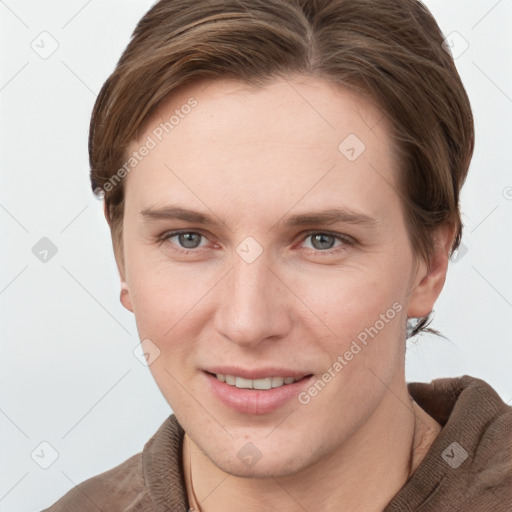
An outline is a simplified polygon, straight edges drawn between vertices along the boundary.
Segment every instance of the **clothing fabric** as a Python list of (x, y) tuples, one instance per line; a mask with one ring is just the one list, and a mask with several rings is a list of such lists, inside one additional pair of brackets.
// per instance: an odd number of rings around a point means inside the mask
[[(409, 392), (418, 405), (441, 424), (442, 429), (419, 465), (405, 484), (382, 512), (512, 512), (512, 410), (485, 381), (466, 375), (458, 378), (435, 379), (430, 383), (408, 383)], [(43, 512), (189, 512), (182, 455), (184, 430), (172, 414), (145, 445), (142, 452), (133, 456), (114, 468), (84, 481)]]

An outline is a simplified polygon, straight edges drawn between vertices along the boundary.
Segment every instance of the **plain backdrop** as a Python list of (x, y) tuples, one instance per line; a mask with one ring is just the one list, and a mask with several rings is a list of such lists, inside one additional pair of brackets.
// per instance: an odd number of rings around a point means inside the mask
[[(0, 0), (0, 218), (1, 240), (0, 281), (1, 354), (0, 427), (0, 511), (24, 512), (44, 509), (85, 479), (116, 466), (139, 451), (171, 412), (148, 371), (134, 353), (139, 341), (133, 316), (120, 305), (118, 276), (101, 202), (92, 195), (88, 180), (87, 140), (89, 117), (97, 94), (120, 56), (136, 24), (152, 3), (148, 0), (88, 0), (46, 1)], [(512, 63), (512, 0), (431, 0), (426, 2), (446, 35), (473, 106), (476, 124), (476, 149), (462, 197), (465, 244), (450, 267), (444, 291), (435, 308), (434, 324), (449, 340), (424, 335), (407, 347), (407, 381), (423, 381), (466, 374), (485, 379), (509, 404), (512, 398), (510, 321), (512, 317)]]

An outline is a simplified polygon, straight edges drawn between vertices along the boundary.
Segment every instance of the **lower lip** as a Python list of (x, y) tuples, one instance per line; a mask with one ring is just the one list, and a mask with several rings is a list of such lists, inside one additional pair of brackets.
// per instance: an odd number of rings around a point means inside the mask
[(296, 382), (267, 390), (259, 390), (238, 388), (220, 381), (214, 376), (206, 372), (203, 372), (209, 383), (212, 392), (222, 403), (238, 412), (246, 414), (257, 415), (270, 414), (297, 396), (310, 382), (312, 376), (306, 377)]

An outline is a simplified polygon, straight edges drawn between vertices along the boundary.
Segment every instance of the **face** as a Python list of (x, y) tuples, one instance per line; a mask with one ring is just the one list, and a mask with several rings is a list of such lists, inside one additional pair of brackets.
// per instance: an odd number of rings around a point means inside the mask
[(119, 269), (127, 287), (121, 302), (135, 314), (139, 335), (150, 355), (150, 369), (160, 389), (191, 439), (219, 469), (240, 476), (278, 476), (300, 471), (341, 447), (383, 405), (388, 385), (404, 383), (403, 366), (406, 318), (429, 313), (440, 288), (429, 283), (424, 264), (415, 265), (397, 186), (398, 163), (392, 150), (387, 121), (379, 110), (355, 94), (320, 79), (296, 77), (289, 81), (278, 80), (260, 89), (229, 80), (194, 84), (172, 96), (146, 124), (144, 132), (128, 152), (139, 151), (140, 161), (127, 176), (123, 234), (124, 265)]

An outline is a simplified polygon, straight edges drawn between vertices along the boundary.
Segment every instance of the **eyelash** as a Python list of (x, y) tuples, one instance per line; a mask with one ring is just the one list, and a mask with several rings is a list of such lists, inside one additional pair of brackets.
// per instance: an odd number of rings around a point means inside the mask
[[(337, 254), (339, 250), (347, 250), (344, 246), (348, 245), (350, 246), (355, 245), (355, 240), (348, 236), (328, 231), (320, 231), (310, 231), (304, 234), (301, 240), (303, 242), (313, 235), (326, 235), (331, 236), (344, 243), (343, 244), (334, 248), (324, 250), (310, 249), (314, 254), (325, 255), (330, 255)], [(158, 237), (158, 243), (161, 244), (168, 241), (174, 237), (184, 233), (201, 235), (200, 236), (207, 239), (206, 235), (198, 231), (181, 230), (179, 231), (166, 232)], [(189, 255), (190, 253), (199, 252), (200, 247), (191, 249), (181, 248), (170, 242), (173, 247), (172, 250), (180, 254)]]

